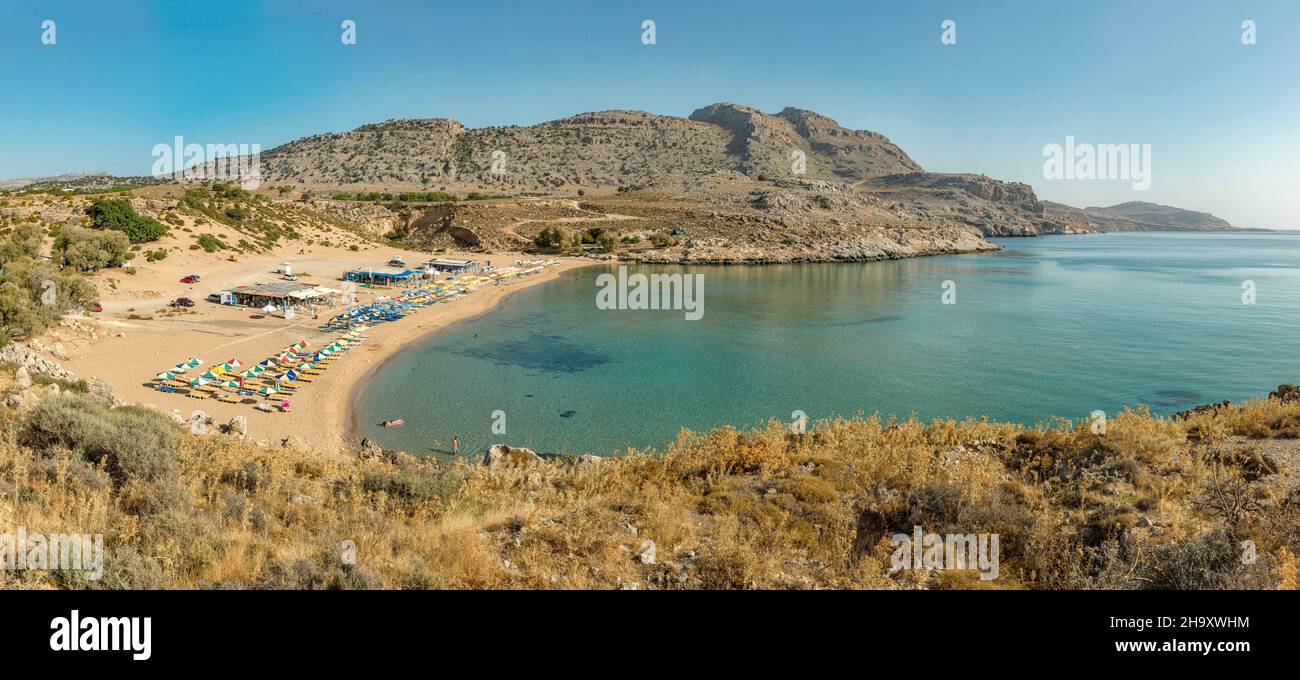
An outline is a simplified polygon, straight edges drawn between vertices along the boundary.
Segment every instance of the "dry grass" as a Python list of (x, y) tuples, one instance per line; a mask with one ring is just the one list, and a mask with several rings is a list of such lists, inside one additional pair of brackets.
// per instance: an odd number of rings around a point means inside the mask
[[(599, 462), (553, 461), (491, 468), (461, 463), (448, 465), (401, 456), (365, 461), (346, 453), (260, 447), (221, 435), (197, 437), (175, 432), (174, 468), (145, 478), (111, 470), (105, 457), (87, 458), (76, 438), (29, 440), (30, 416), (0, 409), (0, 528), (104, 534), (107, 554), (104, 579), (92, 584), (69, 572), (17, 572), (0, 575), (7, 587), (332, 588), (1136, 588), (1294, 587), (1300, 540), (1300, 500), (1292, 466), (1253, 451), (1251, 437), (1289, 447), (1300, 404), (1258, 399), (1242, 405), (1175, 421), (1132, 410), (1110, 420), (1106, 435), (1093, 434), (1085, 424), (1062, 421), (1031, 429), (979, 420), (923, 422), (866, 418), (825, 420), (799, 436), (777, 421), (747, 433), (726, 427), (703, 434), (685, 432), (664, 452), (639, 452)], [(982, 582), (974, 571), (890, 571), (891, 536), (917, 525), (934, 532), (995, 533), (1000, 536), (1000, 577)], [(647, 538), (657, 546), (654, 565), (634, 559)], [(1239, 545), (1254, 540), (1258, 561), (1243, 565)], [(356, 546), (356, 565), (344, 564), (348, 540)]]

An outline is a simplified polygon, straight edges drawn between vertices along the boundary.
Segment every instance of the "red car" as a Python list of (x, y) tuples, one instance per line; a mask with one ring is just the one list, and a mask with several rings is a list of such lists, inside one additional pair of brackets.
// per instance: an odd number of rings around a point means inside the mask
[(101, 304), (96, 302), (97, 303), (92, 303), (91, 307), (91, 311), (96, 312), (102, 312), (103, 308)]
[(193, 300), (187, 297), (180, 297), (173, 301), (172, 306), (179, 307), (192, 307), (196, 304)]
[(196, 275), (188, 275), (180, 280), (181, 283), (192, 284), (200, 282), (200, 276)]

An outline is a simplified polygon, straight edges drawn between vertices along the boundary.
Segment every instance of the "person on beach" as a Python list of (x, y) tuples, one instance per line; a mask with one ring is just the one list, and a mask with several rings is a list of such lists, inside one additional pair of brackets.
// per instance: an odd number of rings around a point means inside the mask
[(458, 455), (459, 449), (459, 440), (458, 436), (454, 436), (452, 444), (453, 451), (453, 455)]

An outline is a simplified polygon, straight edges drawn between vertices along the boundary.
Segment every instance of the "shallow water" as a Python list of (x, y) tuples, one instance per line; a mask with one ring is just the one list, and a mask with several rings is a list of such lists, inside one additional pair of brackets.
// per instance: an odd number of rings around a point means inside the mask
[[(1209, 401), (1237, 400), (1267, 392), (1281, 382), (1300, 380), (1300, 232), (1235, 234), (1135, 233), (997, 240), (1002, 252), (874, 263), (704, 267), (634, 266), (630, 271), (704, 273), (704, 316), (688, 322), (682, 310), (600, 310), (595, 304), (599, 266), (569, 271), (553, 282), (520, 291), (487, 316), (431, 334), (381, 368), (363, 391), (356, 414), (360, 434), (413, 454), (449, 453), (451, 438), (459, 434), (461, 452), (479, 451), (497, 440), (542, 451), (608, 453), (630, 447), (664, 446), (681, 427), (702, 430), (729, 423), (744, 427), (800, 410), (815, 418), (860, 412), (933, 417), (980, 415), (1031, 424), (1055, 416), (1081, 418), (1097, 408), (1109, 413), (1140, 402), (1166, 413)], [(1256, 305), (1242, 304), (1242, 280), (1256, 282)], [(943, 281), (956, 283), (956, 304), (942, 304)], [(406, 427), (384, 429), (378, 422), (402, 417)], [(492, 433), (503, 413), (506, 433)]]

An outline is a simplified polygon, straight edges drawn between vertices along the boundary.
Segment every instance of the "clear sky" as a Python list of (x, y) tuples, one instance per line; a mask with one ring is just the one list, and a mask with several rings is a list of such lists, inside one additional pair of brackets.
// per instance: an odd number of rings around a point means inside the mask
[[(1293, 0), (987, 1), (873, 0), (780, 2), (567, 0), (440, 2), (369, 0), (4, 2), (0, 16), (0, 178), (101, 170), (123, 175), (149, 174), (153, 147), (182, 134), (188, 143), (260, 143), (264, 150), (291, 139), (393, 118), (450, 117), (472, 126), (534, 123), (591, 110), (628, 108), (681, 116), (715, 101), (736, 101), (774, 113), (787, 105), (816, 110), (849, 127), (883, 132), (929, 171), (978, 173), (1032, 184), (1040, 197), (1082, 206), (1144, 200), (1212, 212), (1240, 226), (1300, 227), (1300, 3)], [(1127, 181), (1044, 180), (1042, 148), (1069, 135), (1081, 142), (1151, 144), (1152, 187), (1136, 192)], [(340, 43), (343, 19), (357, 22), (357, 45)], [(941, 45), (941, 22), (957, 22), (957, 44)], [(1242, 20), (1256, 21), (1257, 45), (1242, 45)], [(641, 44), (641, 22), (656, 21), (656, 45)], [(56, 44), (41, 44), (44, 19), (56, 21)]]

